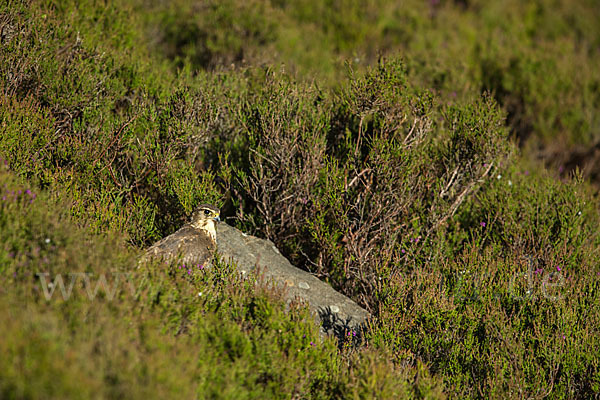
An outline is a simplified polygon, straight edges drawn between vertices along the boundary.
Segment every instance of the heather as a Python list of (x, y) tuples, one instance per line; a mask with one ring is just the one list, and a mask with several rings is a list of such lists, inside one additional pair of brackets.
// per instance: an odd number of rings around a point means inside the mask
[[(599, 337), (600, 244), (595, 144), (598, 139), (600, 98), (598, 9), (592, 1), (481, 2), (477, 1), (384, 2), (252, 1), (159, 2), (138, 0), (130, 2), (9, 2), (0, 6), (0, 316), (5, 331), (0, 344), (0, 393), (2, 398), (139, 398), (143, 397), (256, 398), (590, 398), (600, 394)], [(183, 270), (176, 265), (136, 264), (143, 248), (177, 229), (198, 203), (218, 204), (227, 222), (251, 234), (271, 239), (295, 265), (311, 272), (363, 306), (373, 315), (358, 340), (322, 339), (306, 309), (301, 304), (286, 307), (279, 292), (256, 276), (242, 280), (225, 261), (210, 269)], [(580, 148), (589, 149), (579, 161)]]

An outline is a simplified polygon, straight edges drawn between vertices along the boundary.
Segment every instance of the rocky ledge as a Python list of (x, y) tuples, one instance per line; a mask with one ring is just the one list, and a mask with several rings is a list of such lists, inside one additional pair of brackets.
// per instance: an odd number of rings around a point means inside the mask
[(222, 222), (218, 227), (218, 238), (217, 242), (218, 252), (222, 259), (236, 265), (241, 274), (245, 275), (257, 268), (266, 281), (284, 289), (285, 296), (288, 304), (294, 300), (300, 300), (306, 303), (315, 317), (320, 321), (323, 333), (341, 337), (351, 331), (360, 334), (361, 328), (369, 317), (369, 313), (349, 298), (335, 290), (329, 285), (307, 272), (295, 267), (282, 255), (271, 241), (248, 235)]

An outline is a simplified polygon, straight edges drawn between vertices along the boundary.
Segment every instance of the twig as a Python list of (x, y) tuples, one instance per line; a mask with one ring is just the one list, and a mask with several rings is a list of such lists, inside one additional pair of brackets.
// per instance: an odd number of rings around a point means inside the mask
[(480, 182), (486, 176), (487, 176), (493, 166), (493, 163), (491, 163), (486, 170), (481, 176), (478, 180), (474, 180), (470, 182), (460, 195), (459, 195), (450, 208), (449, 212), (435, 224), (432, 230), (435, 230), (449, 218), (453, 216), (458, 208), (462, 203), (467, 195), (471, 192), (475, 185), (475, 184)]
[(348, 191), (355, 183), (361, 176), (367, 172), (369, 172), (372, 170), (369, 168), (365, 168), (365, 169), (352, 179), (350, 183), (346, 186), (345, 191)]
[(116, 178), (114, 174), (110, 165), (109, 163), (108, 168), (113, 180), (117, 186), (122, 187), (122, 184), (119, 183)]
[(271, 164), (276, 167), (277, 167), (277, 164), (271, 160), (269, 159), (265, 156), (261, 154), (255, 150), (251, 148), (249, 150), (258, 156)]
[(416, 125), (417, 119), (417, 117), (416, 116), (413, 122), (413, 125), (412, 125), (410, 130), (402, 143), (406, 145), (410, 140), (410, 138), (412, 135), (414, 131)]
[(361, 117), (359, 124), (359, 127), (357, 141), (355, 149), (355, 158), (356, 156), (357, 158), (360, 145), (362, 133), (362, 129), (364, 117), (364, 113)]
[(455, 179), (458, 172), (459, 167), (457, 166), (454, 171), (448, 183), (445, 188), (441, 191), (439, 196), (442, 197), (444, 197), (446, 193)]
[(95, 164), (99, 159), (103, 157), (107, 150), (115, 143), (122, 133), (125, 128), (126, 127), (137, 118), (137, 115), (128, 120), (127, 122), (122, 125), (111, 141), (101, 152), (94, 160), (92, 164)]

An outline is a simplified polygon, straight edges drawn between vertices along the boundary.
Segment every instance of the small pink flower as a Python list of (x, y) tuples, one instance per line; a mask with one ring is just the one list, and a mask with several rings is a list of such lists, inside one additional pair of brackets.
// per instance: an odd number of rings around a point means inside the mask
[(485, 227), (486, 226), (486, 222), (482, 222), (481, 221), (480, 226)]
[(561, 271), (562, 270), (560, 266), (555, 267), (557, 268), (557, 271)]

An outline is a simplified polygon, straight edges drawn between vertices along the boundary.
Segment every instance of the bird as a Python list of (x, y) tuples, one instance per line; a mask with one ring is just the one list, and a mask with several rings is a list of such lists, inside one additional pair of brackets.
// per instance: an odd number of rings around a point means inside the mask
[(202, 267), (210, 263), (213, 254), (216, 249), (216, 226), (220, 221), (220, 209), (210, 204), (202, 204), (197, 207), (193, 213), (190, 220), (174, 233), (155, 243), (147, 249), (142, 259), (144, 261), (151, 259), (162, 258), (166, 263), (181, 257), (180, 262), (185, 265), (192, 266), (196, 265)]

